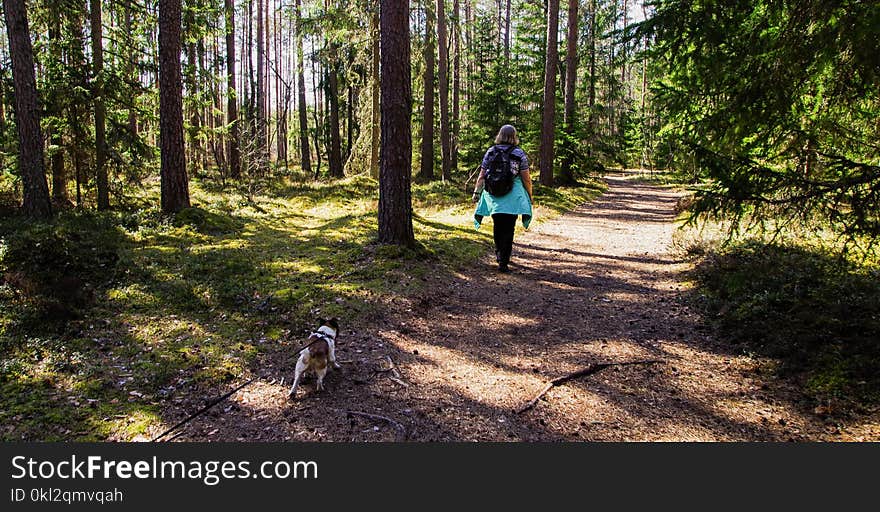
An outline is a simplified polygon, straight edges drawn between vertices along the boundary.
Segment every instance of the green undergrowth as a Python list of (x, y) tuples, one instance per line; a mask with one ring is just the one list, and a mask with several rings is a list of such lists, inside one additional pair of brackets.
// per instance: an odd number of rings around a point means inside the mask
[[(189, 398), (211, 395), (251, 370), (261, 355), (301, 339), (318, 317), (340, 317), (347, 326), (370, 320), (391, 295), (422, 293), (429, 276), (444, 276), (462, 270), (491, 250), (491, 229), (474, 230), (469, 192), (463, 183), (413, 185), (414, 225), (418, 246), (410, 250), (376, 245), (378, 184), (364, 175), (333, 182), (318, 182), (281, 178), (236, 186), (194, 179), (191, 185), (192, 207), (169, 219), (159, 215), (155, 187), (126, 198), (126, 208), (110, 212), (64, 211), (50, 223), (32, 223), (16, 217), (0, 219), (0, 356), (0, 438), (7, 440), (75, 440), (134, 439), (163, 422), (162, 411)], [(599, 194), (599, 185), (559, 189), (536, 188), (536, 222), (554, 216)]]
[(870, 410), (880, 403), (880, 264), (875, 257), (844, 255), (805, 240), (780, 243), (750, 239), (744, 239), (704, 253), (694, 272), (695, 293), (709, 319), (716, 324), (721, 334), (746, 352), (769, 357), (778, 362), (776, 369), (780, 375), (794, 378), (800, 383), (807, 398), (817, 404), (833, 401), (847, 404), (854, 411)]

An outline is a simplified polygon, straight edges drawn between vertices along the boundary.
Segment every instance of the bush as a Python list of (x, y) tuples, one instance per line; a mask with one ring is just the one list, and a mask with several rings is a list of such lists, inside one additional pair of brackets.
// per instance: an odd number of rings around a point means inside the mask
[(856, 262), (801, 246), (760, 243), (752, 241), (733, 245), (722, 251), (708, 254), (696, 268), (697, 292), (704, 296), (707, 315), (715, 321), (725, 337), (742, 345), (745, 350), (781, 359), (783, 370), (803, 377), (806, 392), (817, 397), (831, 395), (839, 398), (850, 395), (861, 400), (880, 401), (880, 271), (874, 263)]

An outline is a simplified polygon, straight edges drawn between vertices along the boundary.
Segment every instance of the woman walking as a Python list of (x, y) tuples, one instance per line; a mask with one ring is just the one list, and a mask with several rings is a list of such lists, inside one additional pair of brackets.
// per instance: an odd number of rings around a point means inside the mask
[(532, 183), (530, 178), (528, 158), (519, 145), (516, 129), (510, 125), (503, 125), (495, 138), (495, 143), (486, 153), (483, 159), (472, 200), (477, 203), (474, 215), (475, 228), (479, 229), (484, 217), (492, 216), (496, 259), (500, 272), (509, 272), (509, 267), (517, 215), (522, 215), (522, 224), (527, 229), (532, 219)]

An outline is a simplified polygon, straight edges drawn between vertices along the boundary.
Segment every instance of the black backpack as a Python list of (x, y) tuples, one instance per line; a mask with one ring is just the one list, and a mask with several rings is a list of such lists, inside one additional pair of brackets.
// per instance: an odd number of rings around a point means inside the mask
[(504, 150), (497, 146), (493, 146), (485, 178), (485, 188), (488, 193), (496, 197), (504, 196), (512, 190), (515, 172), (512, 168), (511, 163), (512, 152), (517, 146), (511, 145), (508, 149)]

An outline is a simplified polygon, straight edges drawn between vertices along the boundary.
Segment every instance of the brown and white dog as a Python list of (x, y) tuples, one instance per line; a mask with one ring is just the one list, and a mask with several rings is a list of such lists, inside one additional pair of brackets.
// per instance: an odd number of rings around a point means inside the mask
[(295, 398), (297, 388), (304, 373), (310, 370), (317, 375), (317, 383), (316, 387), (318, 391), (323, 390), (323, 379), (330, 365), (337, 369), (341, 366), (336, 362), (335, 351), (335, 343), (339, 329), (337, 319), (333, 318), (328, 320), (320, 319), (319, 328), (306, 339), (310, 344), (301, 352), (296, 365), (294, 380), (288, 398)]

